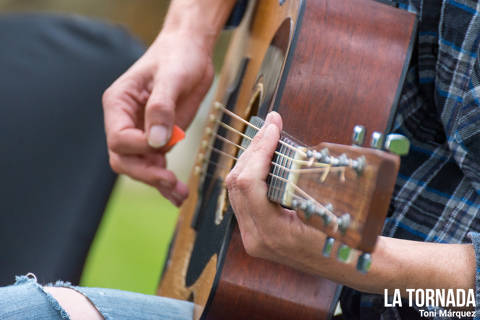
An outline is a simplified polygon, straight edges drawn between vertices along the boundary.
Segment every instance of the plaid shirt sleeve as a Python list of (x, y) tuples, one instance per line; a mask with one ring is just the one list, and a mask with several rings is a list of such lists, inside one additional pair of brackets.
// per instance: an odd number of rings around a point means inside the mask
[[(417, 13), (419, 20), (417, 40), (395, 119), (394, 131), (406, 135), (411, 143), (410, 154), (403, 158), (388, 216), (382, 233), (386, 236), (412, 240), (445, 243), (473, 243), (475, 248), (477, 276), (476, 284), (477, 314), (480, 314), (480, 222), (480, 63), (479, 59), (480, 37), (480, 1), (460, 0), (400, 0), (399, 7)], [(359, 293), (347, 288), (342, 295), (342, 304), (355, 311), (346, 319), (421, 319), (416, 308), (384, 308), (383, 296)]]

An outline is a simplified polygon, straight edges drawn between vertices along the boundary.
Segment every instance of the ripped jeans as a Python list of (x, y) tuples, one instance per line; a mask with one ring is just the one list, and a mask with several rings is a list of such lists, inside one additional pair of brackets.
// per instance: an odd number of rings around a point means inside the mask
[[(174, 320), (193, 319), (193, 304), (189, 302), (168, 298), (110, 289), (80, 287), (72, 286), (68, 283), (59, 281), (51, 286), (71, 288), (81, 293), (89, 299), (106, 320), (112, 319), (116, 320), (131, 319), (139, 320), (156, 319)], [(38, 284), (33, 273), (25, 276), (17, 276), (15, 285), (0, 288), (0, 319), (5, 320), (40, 319), (44, 320), (71, 319), (67, 313), (53, 297)]]

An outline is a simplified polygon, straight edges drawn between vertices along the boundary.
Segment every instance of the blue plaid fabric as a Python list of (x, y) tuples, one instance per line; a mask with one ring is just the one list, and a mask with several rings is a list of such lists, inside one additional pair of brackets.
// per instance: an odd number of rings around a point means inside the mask
[[(394, 130), (408, 137), (412, 144), (410, 154), (403, 158), (389, 214), (383, 232), (386, 236), (412, 240), (449, 243), (466, 243), (479, 240), (471, 232), (480, 232), (480, 64), (479, 60), (480, 22), (480, 3), (476, 0), (405, 0), (399, 1), (399, 7), (417, 13), (419, 20), (418, 37), (398, 108)], [(342, 296), (342, 305), (347, 319), (420, 319), (419, 313), (411, 308), (384, 308), (383, 296), (364, 294), (346, 289)], [(477, 279), (477, 314), (480, 314), (480, 284)]]

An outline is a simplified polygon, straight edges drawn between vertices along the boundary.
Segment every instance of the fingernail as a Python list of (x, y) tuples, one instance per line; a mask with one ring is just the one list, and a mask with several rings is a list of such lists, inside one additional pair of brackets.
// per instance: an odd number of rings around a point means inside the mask
[(272, 112), (269, 112), (266, 117), (265, 119), (265, 123), (269, 123), (270, 121)]
[(150, 128), (150, 130), (148, 140), (149, 145), (154, 148), (159, 148), (165, 145), (168, 141), (169, 137), (169, 133), (168, 129), (164, 126), (160, 125), (155, 125)]

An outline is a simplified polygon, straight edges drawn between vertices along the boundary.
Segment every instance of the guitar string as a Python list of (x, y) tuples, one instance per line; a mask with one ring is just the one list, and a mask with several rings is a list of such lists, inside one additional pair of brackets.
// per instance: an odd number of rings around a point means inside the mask
[[(334, 223), (334, 228), (330, 231), (335, 234), (338, 230), (338, 217), (331, 212), (329, 210), (329, 214), (333, 215), (334, 219), (329, 223)], [(295, 199), (308, 200), (296, 194), (291, 192), (290, 190), (286, 190), (291, 196), (297, 198)], [(209, 160), (207, 161), (212, 164), (214, 164), (216, 167), (223, 168), (227, 170), (229, 169), (213, 161)], [(212, 173), (209, 173), (205, 172), (204, 175), (206, 177), (216, 177), (216, 175)], [(283, 188), (279, 188), (271, 186), (268, 187), (271, 189), (280, 191), (284, 191)], [(221, 182), (221, 187), (226, 188), (224, 181), (220, 176)], [(286, 209), (294, 211), (297, 215), (298, 217), (298, 211), (294, 209), (288, 208), (286, 208)], [(352, 253), (355, 252), (359, 252), (356, 248), (352, 248)], [(308, 222), (310, 218), (308, 218), (304, 213), (306, 221)], [(315, 229), (318, 226), (314, 226)], [(323, 232), (325, 231), (321, 230), (319, 231)]]
[[(269, 185), (268, 188), (275, 191), (287, 192), (292, 196), (298, 199), (305, 200), (310, 200), (314, 202), (320, 207), (324, 210), (324, 212), (328, 214), (332, 220), (331, 221), (332, 224), (334, 228), (333, 228), (332, 232), (336, 232), (338, 228), (338, 218), (334, 213), (324, 206), (319, 203), (313, 198), (309, 196), (306, 192), (301, 192), (305, 197), (296, 194), (285, 188), (281, 188), (273, 186), (274, 185)], [(217, 176), (213, 173), (204, 172), (204, 176), (207, 177), (214, 177)], [(224, 181), (225, 180), (220, 177), (222, 181), (222, 186), (226, 188)], [(297, 187), (294, 189), (299, 189), (299, 191), (303, 191), (301, 188)], [(212, 163), (216, 163), (210, 160), (208, 162)], [(217, 165), (217, 167), (221, 167), (218, 164)], [(269, 174), (273, 177), (275, 175)], [(291, 210), (296, 211), (295, 209), (291, 209)]]
[[(218, 102), (215, 102), (215, 109), (220, 110), (225, 114), (232, 117), (237, 120), (239, 120), (251, 127), (258, 132), (260, 129), (231, 111), (226, 108), (225, 106)], [(219, 120), (212, 114), (210, 116), (210, 121), (216, 123), (220, 125), (226, 129), (231, 131), (237, 134), (250, 141), (254, 139), (246, 135), (235, 128), (226, 123)], [(311, 166), (324, 167), (329, 165), (327, 164), (312, 161), (308, 161), (297, 159), (292, 158), (284, 154), (275, 151), (275, 154), (288, 160), (297, 163), (305, 165)], [(279, 143), (292, 150), (299, 153), (306, 158), (307, 154), (301, 149), (293, 146), (279, 139)]]
[[(307, 198), (301, 196), (292, 192), (289, 190), (285, 188), (281, 188), (273, 186), (274, 185), (270, 185), (268, 186), (270, 190), (278, 191), (287, 192), (293, 197), (297, 199), (305, 200), (309, 200), (310, 196), (309, 198), (307, 194)], [(333, 232), (336, 232), (338, 228), (338, 217), (332, 212), (323, 206), (319, 204), (332, 219), (331, 223), (335, 223), (334, 227)], [(204, 173), (205, 178), (206, 177), (215, 177), (217, 176), (213, 173), (208, 173), (208, 171)], [(213, 164), (217, 167), (223, 167), (216, 163), (214, 161), (208, 160), (208, 162)], [(226, 188), (226, 186), (223, 179), (219, 176), (221, 180), (222, 187)], [(298, 210), (288, 208), (291, 210), (296, 211)], [(223, 168), (228, 170), (225, 166)]]
[[(298, 170), (309, 170), (306, 172), (314, 172), (318, 169), (318, 171), (322, 171), (326, 174), (332, 169), (330, 164), (321, 163), (296, 159), (289, 157), (286, 155), (275, 151), (275, 154), (288, 160), (310, 166), (314, 165), (321, 168), (312, 168), (291, 169), (278, 164), (273, 161), (270, 163), (287, 171)], [(290, 182), (286, 179), (275, 174), (269, 173), (269, 175), (286, 183), (290, 183), (295, 190), (324, 210), (328, 214), (336, 219), (336, 216), (329, 209), (322, 205), (296, 184)], [(249, 126), (258, 132), (261, 129), (257, 127), (226, 108), (227, 107), (218, 102), (215, 103), (215, 108), (220, 110), (224, 113), (240, 121)], [(214, 121), (226, 129), (239, 135), (250, 141), (253, 139), (236, 129), (221, 121), (220, 121), (213, 117)], [(209, 145), (206, 145), (212, 150), (232, 159), (237, 162), (238, 158), (224, 151)], [(300, 153), (306, 156), (306, 153), (302, 150), (291, 145), (283, 141), (279, 140), (280, 143), (290, 149)], [(216, 137), (235, 146), (236, 147), (245, 150), (245, 148), (227, 139), (216, 133), (215, 134)], [(344, 169), (348, 166), (335, 166), (334, 170)], [(349, 161), (350, 167), (352, 164), (352, 160)]]
[[(218, 110), (222, 110), (222, 112), (240, 121), (254, 129), (258, 131), (261, 129), (259, 128), (248, 121), (244, 119), (235, 113), (229, 110), (227, 106), (217, 101), (217, 102), (214, 103), (214, 108)], [(285, 142), (280, 140), (279, 143), (290, 149), (300, 153), (304, 156), (306, 156), (306, 153), (302, 150), (291, 145)]]
[[(305, 198), (303, 198), (300, 196), (291, 192), (292, 191), (286, 190), (290, 193), (289, 194), (298, 199), (304, 200), (308, 200)], [(284, 191), (284, 189), (282, 188), (276, 187), (272, 185), (270, 185), (269, 188), (270, 189), (277, 191)], [(209, 177), (213, 178), (218, 177), (213, 173), (207, 173), (207, 171), (204, 175), (205, 177)], [(222, 180), (221, 186), (222, 184), (222, 187), (226, 188), (226, 186), (223, 179), (221, 179), (221, 176), (217, 176)], [(216, 162), (210, 161), (208, 162), (212, 163), (214, 163)], [(291, 209), (289, 210), (293, 210), (295, 209)], [(220, 167), (219, 165), (218, 167)]]
[[(267, 174), (287, 184), (288, 185), (289, 184), (297, 191), (302, 195), (319, 207), (325, 212), (330, 215), (333, 220), (336, 221), (337, 217), (333, 212), (332, 212), (325, 206), (320, 203), (296, 184), (283, 177), (271, 173)], [(235, 161), (239, 159), (234, 156), (214, 147), (211, 147), (213, 151), (221, 154)]]
[[(297, 159), (292, 158), (284, 154), (275, 151), (275, 154), (288, 160), (301, 164), (308, 165), (309, 167), (313, 165), (319, 167), (326, 168), (326, 170), (316, 170), (316, 168), (302, 168), (294, 170), (296, 171), (303, 171), (304, 173), (311, 172), (325, 172), (325, 176), (321, 178), (324, 182), (329, 171), (340, 171), (342, 175), (342, 181), (345, 181), (344, 171), (343, 169), (347, 167), (352, 167), (353, 163), (352, 159), (348, 159), (348, 166), (335, 166), (333, 170), (331, 164), (326, 164), (324, 163), (314, 162), (312, 158), (308, 161)], [(220, 121), (213, 117), (214, 121), (219, 124), (223, 127), (251, 141), (252, 138), (225, 123)], [(248, 124), (258, 132), (259, 128), (227, 109), (218, 102), (216, 103), (222, 110), (228, 112), (228, 114), (236, 119), (240, 120), (245, 123)], [(301, 153), (306, 156), (306, 154), (303, 150), (294, 147), (286, 143), (279, 139), (279, 142), (293, 150)], [(229, 143), (233, 142), (220, 135), (216, 133), (215, 136)], [(289, 168), (283, 167), (277, 164), (273, 163), (273, 164), (286, 170), (290, 171)], [(244, 150), (246, 149), (236, 144), (235, 145)], [(339, 170), (336, 168), (343, 168)]]
[[(343, 173), (345, 169), (345, 166), (340, 166), (332, 167), (331, 165), (327, 164), (323, 167), (317, 168), (308, 168), (292, 169), (281, 165), (277, 163), (272, 161), (271, 164), (281, 169), (283, 169), (289, 172), (297, 172), (301, 174), (304, 173), (312, 173), (323, 172), (321, 173), (330, 172), (334, 172), (339, 171), (337, 172)], [(246, 151), (246, 148), (232, 141), (227, 139), (219, 134), (215, 134), (216, 137), (225, 142), (233, 146), (242, 150), (242, 151)], [(213, 147), (208, 145), (207, 148), (211, 149), (215, 148)], [(238, 161), (238, 158), (233, 159)], [(322, 180), (324, 180), (323, 177)]]
[[(292, 158), (288, 156), (277, 151), (273, 152), (279, 156), (289, 161), (291, 161), (298, 164), (310, 166), (323, 167), (321, 168), (329, 167), (332, 165), (324, 163), (317, 162), (310, 160), (309, 161)], [(214, 121), (226, 129), (231, 131), (231, 132), (235, 133), (248, 140), (252, 141), (253, 139), (238, 130), (223, 122), (216, 119)], [(352, 162), (350, 159), (349, 164), (349, 166), (352, 166)], [(346, 166), (335, 166), (338, 167), (348, 167)], [(218, 136), (218, 133), (214, 135)]]

